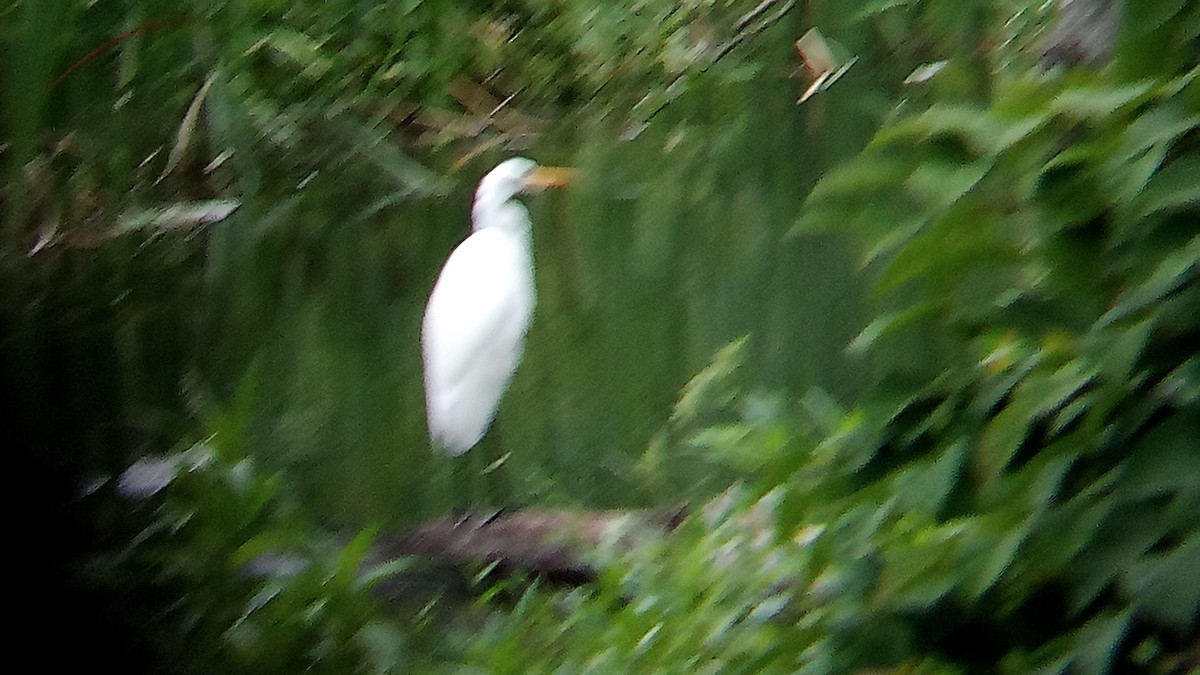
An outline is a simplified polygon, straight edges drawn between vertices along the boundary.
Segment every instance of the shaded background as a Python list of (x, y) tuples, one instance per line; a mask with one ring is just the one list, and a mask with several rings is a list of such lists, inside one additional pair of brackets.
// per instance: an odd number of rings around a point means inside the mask
[[(532, 198), (539, 304), (526, 355), (483, 454), (492, 459), (511, 453), (492, 502), (615, 506), (658, 502), (664, 487), (697, 483), (686, 465), (668, 477), (639, 475), (632, 467), (670, 412), (681, 386), (731, 340), (750, 335), (749, 380), (791, 398), (816, 385), (845, 398), (862, 378), (841, 352), (863, 321), (847, 245), (835, 236), (783, 238), (821, 167), (861, 146), (884, 108), (867, 69), (852, 69), (835, 91), (801, 108), (795, 98), (809, 82), (791, 41), (822, 12), (796, 9), (766, 16), (740, 33), (732, 29), (747, 8), (732, 4), (708, 17), (689, 7), (590, 18), (566, 7), (558, 20), (521, 3), (464, 15), (417, 2), (405, 11), (348, 4), (275, 13), (232, 2), (205, 9), (140, 3), (10, 8), (15, 63), (10, 123), (23, 132), (7, 154), (10, 178), (25, 173), (36, 194), (9, 193), (10, 264), (32, 270), (10, 287), (26, 372), (15, 375), (37, 431), (82, 473), (115, 471), (138, 455), (168, 451), (184, 438), (218, 428), (233, 447), (267, 461), (313, 512), (341, 525), (410, 522), (460, 505), (447, 459), (430, 452), (424, 424), (417, 331), (426, 296), (446, 255), (468, 232), (469, 204), (477, 177), (514, 152), (582, 168), (584, 179), (568, 192)], [(216, 224), (155, 222), (165, 198), (236, 198), (240, 208)], [(498, 98), (513, 91), (511, 126), (468, 109), (480, 91)], [(50, 24), (76, 27), (50, 42), (34, 37)], [(503, 52), (479, 34), (490, 29), (509, 36)], [(611, 72), (579, 72), (587, 58)], [(32, 170), (22, 168), (22, 153), (38, 153)], [(843, 54), (873, 47), (866, 43), (836, 47)], [(41, 422), (61, 415), (66, 426)]]

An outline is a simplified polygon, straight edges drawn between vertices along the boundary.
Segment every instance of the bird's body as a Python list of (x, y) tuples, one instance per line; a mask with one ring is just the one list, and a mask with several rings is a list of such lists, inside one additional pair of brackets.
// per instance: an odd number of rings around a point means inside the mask
[(479, 442), (494, 417), (501, 397), (522, 358), (524, 339), (534, 313), (535, 293), (530, 218), (525, 208), (514, 199), (522, 191), (558, 183), (537, 181), (538, 167), (531, 161), (517, 158), (504, 162), (480, 181), (472, 212), (474, 232), (451, 253), (432, 291), (422, 325), (422, 339), (428, 424), (433, 441), (451, 454), (462, 454)]
[[(491, 422), (499, 402), (522, 355), (524, 337), (531, 320), (535, 302), (531, 247), (528, 238), (487, 228), (473, 234), (451, 254), (432, 293), (423, 324), (427, 410), (431, 436), (440, 446), (457, 455), (476, 445)], [(527, 274), (507, 274), (513, 270), (527, 270)]]

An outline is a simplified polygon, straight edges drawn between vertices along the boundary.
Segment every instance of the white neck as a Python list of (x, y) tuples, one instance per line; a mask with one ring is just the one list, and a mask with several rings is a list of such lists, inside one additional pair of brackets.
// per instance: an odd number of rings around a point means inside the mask
[(528, 238), (530, 220), (528, 212), (522, 204), (514, 199), (501, 201), (486, 198), (476, 199), (472, 210), (473, 230), (477, 231), (485, 228), (497, 228), (509, 233), (522, 235)]

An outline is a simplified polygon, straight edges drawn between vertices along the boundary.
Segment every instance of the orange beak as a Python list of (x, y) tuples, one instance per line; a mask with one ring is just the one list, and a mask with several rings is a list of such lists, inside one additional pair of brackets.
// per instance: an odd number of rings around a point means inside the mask
[(526, 178), (526, 190), (540, 190), (552, 188), (560, 188), (570, 184), (577, 178), (579, 171), (573, 168), (553, 167), (543, 167), (539, 166)]

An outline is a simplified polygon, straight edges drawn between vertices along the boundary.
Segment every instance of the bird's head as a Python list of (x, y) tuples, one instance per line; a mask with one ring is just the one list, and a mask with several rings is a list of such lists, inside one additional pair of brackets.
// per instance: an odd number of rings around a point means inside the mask
[(541, 166), (528, 159), (517, 157), (502, 162), (482, 178), (477, 189), (475, 200), (476, 206), (485, 205), (500, 205), (519, 195), (539, 191), (544, 189), (564, 186), (573, 180), (575, 171), (571, 169)]

